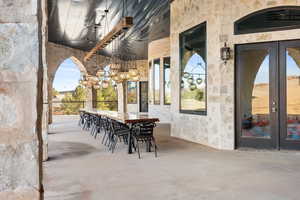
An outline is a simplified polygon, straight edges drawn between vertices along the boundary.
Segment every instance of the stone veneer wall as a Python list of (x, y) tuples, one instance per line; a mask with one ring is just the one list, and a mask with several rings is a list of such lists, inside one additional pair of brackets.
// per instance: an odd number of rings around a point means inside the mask
[[(220, 49), (226, 41), (233, 51), (235, 44), (250, 43), (295, 39), (300, 39), (300, 29), (281, 31), (239, 35), (233, 35), (234, 26), (234, 22), (244, 16), (256, 11), (267, 8), (279, 6), (300, 6), (300, 0), (200, 0), (175, 0), (171, 5), (171, 62), (172, 100), (171, 111), (173, 115), (173, 120), (171, 132), (172, 136), (192, 141), (220, 149), (234, 149), (235, 133), (234, 113), (235, 109), (234, 100), (234, 59), (230, 60), (225, 66), (220, 60)], [(192, 115), (179, 113), (179, 61), (179, 33), (206, 21), (207, 23), (207, 53), (208, 83), (207, 87), (208, 101), (207, 116)]]
[(42, 102), (43, 98), (42, 91), (43, 74), (42, 47), (41, 39), (45, 32), (41, 30), (42, 25), (41, 4), (45, 6), (45, 1), (27, 0), (0, 0), (0, 199), (13, 200), (35, 200), (40, 199), (41, 181), (42, 168), (41, 164), (42, 156), (41, 124), (43, 107)]
[[(152, 64), (155, 59), (160, 59), (160, 105), (154, 105), (153, 103), (153, 99), (150, 95), (153, 95), (153, 93), (149, 92), (149, 103), (149, 114), (158, 117), (162, 123), (169, 123), (171, 122), (171, 118), (170, 105), (164, 105), (164, 95), (163, 91), (164, 91), (163, 62), (163, 58), (166, 57), (170, 57), (170, 39), (169, 37), (150, 42), (148, 46), (148, 62), (152, 62)], [(149, 84), (149, 90), (152, 88)], [(149, 71), (149, 66), (147, 67), (148, 71)], [(171, 67), (172, 69), (172, 64)]]

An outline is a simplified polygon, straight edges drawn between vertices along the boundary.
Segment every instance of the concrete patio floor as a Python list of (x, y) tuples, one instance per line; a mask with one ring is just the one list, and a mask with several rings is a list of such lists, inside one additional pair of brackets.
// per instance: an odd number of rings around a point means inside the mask
[(146, 153), (143, 148), (142, 157), (139, 161), (136, 153), (129, 156), (126, 152), (126, 145), (118, 145), (116, 152), (112, 154), (101, 144), (100, 137), (96, 140), (91, 137), (88, 132), (83, 132), (77, 125), (77, 116), (56, 116), (50, 129), (49, 142), (49, 161), (44, 163), (44, 176), (45, 200), (179, 200), (300, 200), (300, 152), (256, 151), (221, 151), (169, 137), (169, 129), (167, 125), (159, 125), (155, 132), (159, 147), (158, 158), (154, 158), (154, 153)]

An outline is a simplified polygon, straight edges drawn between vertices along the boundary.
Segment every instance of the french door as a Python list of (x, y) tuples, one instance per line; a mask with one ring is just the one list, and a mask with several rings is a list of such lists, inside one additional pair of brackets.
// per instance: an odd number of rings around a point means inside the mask
[(300, 149), (300, 40), (295, 41), (285, 41), (265, 43), (237, 45), (236, 48), (236, 121), (237, 147), (269, 148), (276, 149)]

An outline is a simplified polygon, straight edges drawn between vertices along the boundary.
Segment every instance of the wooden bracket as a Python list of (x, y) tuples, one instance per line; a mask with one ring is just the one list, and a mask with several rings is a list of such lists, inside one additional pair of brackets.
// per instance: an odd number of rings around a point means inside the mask
[(100, 41), (99, 41), (93, 49), (88, 52), (84, 58), (84, 62), (88, 61), (91, 57), (97, 53), (97, 51), (103, 49), (115, 39), (120, 35), (133, 26), (133, 18), (131, 17), (123, 17), (125, 18), (121, 19), (119, 23)]

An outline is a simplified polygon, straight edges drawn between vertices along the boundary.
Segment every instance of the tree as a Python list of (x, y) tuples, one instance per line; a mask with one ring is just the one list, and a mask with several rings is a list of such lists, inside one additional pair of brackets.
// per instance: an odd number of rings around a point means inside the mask
[[(97, 101), (102, 101), (98, 104), (97, 108), (103, 110), (110, 110), (114, 111), (117, 110), (117, 103), (116, 103), (118, 100), (117, 93), (114, 87), (111, 84), (107, 87), (109, 88), (102, 88), (97, 90)], [(108, 102), (102, 102), (104, 101), (110, 101)]]
[(86, 92), (84, 88), (78, 85), (72, 94), (67, 93), (63, 99), (62, 98), (61, 110), (62, 110), (64, 114), (78, 114), (78, 110), (83, 107), (83, 103), (86, 99)]
[(52, 88), (52, 97), (54, 98), (58, 96), (59, 94), (59, 92), (54, 88)]
[(84, 88), (80, 86), (76, 87), (76, 88), (74, 92), (73, 91), (72, 98), (76, 101), (85, 101), (86, 99), (86, 92), (85, 88)]

